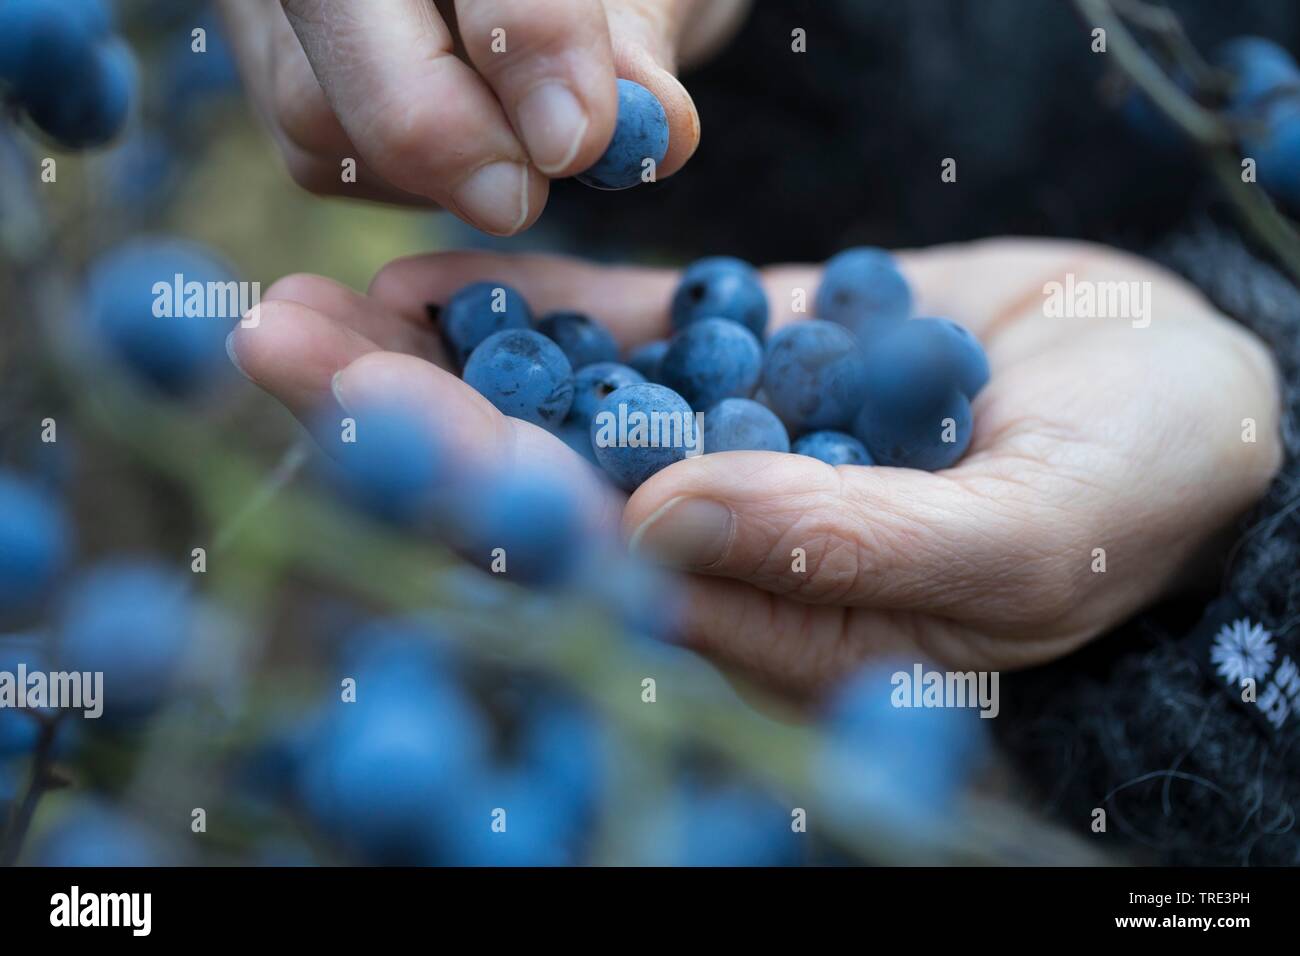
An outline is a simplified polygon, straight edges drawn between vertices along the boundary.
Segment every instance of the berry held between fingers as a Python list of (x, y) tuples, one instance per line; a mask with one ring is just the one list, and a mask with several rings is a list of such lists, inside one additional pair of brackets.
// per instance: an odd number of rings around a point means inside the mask
[(618, 79), (618, 113), (615, 130), (609, 145), (597, 162), (576, 177), (581, 183), (603, 190), (619, 190), (634, 186), (642, 182), (651, 161), (655, 170), (667, 152), (669, 133), (667, 116), (661, 103), (647, 88), (629, 80)]

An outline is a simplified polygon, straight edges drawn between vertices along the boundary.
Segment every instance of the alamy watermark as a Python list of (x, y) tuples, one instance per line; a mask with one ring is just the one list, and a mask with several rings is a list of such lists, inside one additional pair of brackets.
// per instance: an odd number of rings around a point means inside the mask
[(1152, 285), (1150, 281), (1107, 281), (1077, 280), (1074, 273), (1067, 273), (1064, 282), (1050, 281), (1043, 286), (1044, 301), (1043, 314), (1049, 318), (1106, 318), (1129, 319), (1133, 328), (1146, 328), (1151, 322)]
[(24, 663), (19, 663), (15, 671), (0, 671), (0, 708), (81, 710), (87, 719), (98, 719), (103, 713), (103, 672), (54, 671), (48, 672), (36, 670), (29, 671)]
[(241, 327), (252, 328), (260, 323), (260, 312), (257, 308), (261, 301), (260, 282), (186, 280), (183, 274), (177, 273), (169, 280), (159, 280), (150, 288), (154, 298), (152, 310), (155, 318), (241, 318)]
[(989, 719), (997, 717), (1000, 711), (999, 692), (999, 671), (964, 672), (925, 670), (921, 663), (915, 663), (911, 672), (898, 670), (891, 675), (891, 683), (894, 688), (890, 697), (892, 705), (897, 708), (979, 708), (981, 718)]
[(594, 418), (596, 429), (593, 435), (593, 444), (598, 447), (682, 448), (688, 458), (702, 454), (703, 413), (695, 412), (629, 410), (626, 402), (619, 402), (616, 411), (606, 409), (597, 413)]

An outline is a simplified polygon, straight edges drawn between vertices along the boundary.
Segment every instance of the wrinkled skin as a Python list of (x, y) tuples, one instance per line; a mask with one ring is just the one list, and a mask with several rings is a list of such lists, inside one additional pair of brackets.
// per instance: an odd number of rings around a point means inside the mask
[[(673, 464), (626, 498), (597, 481), (587, 465), (551, 433), (503, 416), (449, 371), (423, 307), (477, 278), (497, 277), (516, 286), (539, 311), (574, 307), (609, 324), (624, 347), (666, 335), (674, 272), (597, 266), (552, 257), (446, 253), (397, 260), (379, 273), (365, 297), (322, 278), (294, 275), (276, 284), (260, 308), (260, 326), (237, 331), (231, 345), (245, 374), (305, 419), (334, 393), (347, 408), (370, 400), (398, 400), (428, 413), (431, 424), (465, 462), (512, 460), (560, 471), (588, 501), (593, 520), (620, 525), (635, 547), (689, 573), (684, 642), (748, 677), (798, 696), (814, 694), (873, 654), (922, 655), (959, 669), (1014, 669), (1065, 655), (1205, 570), (1204, 556), (1225, 551), (1219, 535), (1264, 491), (1280, 464), (1278, 383), (1270, 356), (1255, 337), (1215, 311), (1194, 289), (1150, 263), (1098, 246), (1048, 241), (994, 240), (901, 254), (902, 266), (917, 293), (919, 314), (949, 316), (974, 331), (989, 352), (993, 379), (974, 402), (975, 430), (970, 451), (955, 468), (935, 474), (886, 468), (831, 467), (814, 459), (756, 451), (709, 455)], [(1048, 318), (1044, 311), (1044, 284), (1071, 274), (1085, 281), (1150, 281), (1153, 318), (1144, 329), (1125, 319)], [(764, 272), (775, 327), (791, 321), (792, 289), (816, 290), (817, 268), (785, 265)], [(1257, 442), (1242, 442), (1243, 419), (1255, 420)], [(791, 571), (795, 548), (806, 552), (806, 572)], [(1097, 548), (1105, 550), (1105, 573), (1093, 572)]]

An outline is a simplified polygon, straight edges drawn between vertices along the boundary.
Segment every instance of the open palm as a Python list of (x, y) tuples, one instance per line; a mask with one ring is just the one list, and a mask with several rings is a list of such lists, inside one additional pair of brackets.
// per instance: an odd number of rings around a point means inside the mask
[[(1046, 241), (994, 240), (900, 255), (921, 313), (947, 316), (971, 329), (986, 345), (994, 377), (975, 402), (971, 450), (955, 468), (935, 474), (883, 467), (829, 466), (811, 458), (762, 452), (731, 452), (688, 459), (659, 472), (628, 499), (599, 481), (589, 465), (549, 432), (502, 415), (450, 371), (426, 309), (473, 280), (494, 279), (515, 285), (539, 311), (573, 307), (609, 325), (625, 347), (664, 336), (675, 272), (603, 267), (555, 257), (444, 253), (399, 260), (381, 271), (365, 297), (320, 277), (290, 276), (269, 290), (256, 327), (236, 331), (231, 347), (245, 373), (306, 421), (335, 398), (346, 407), (396, 401), (420, 413), (467, 460), (507, 459), (558, 470), (583, 489), (596, 521), (621, 522), (634, 547), (690, 574), (683, 641), (753, 679), (798, 694), (813, 693), (870, 655), (923, 656), (963, 670), (1032, 666), (1070, 652), (1193, 574), (1213, 537), (1262, 493), (1280, 464), (1277, 381), (1267, 350), (1180, 280), (1151, 264), (1099, 246)], [(1079, 283), (1150, 282), (1150, 320), (1048, 317), (1043, 286), (1069, 276)], [(800, 288), (811, 302), (819, 274), (815, 267), (781, 266), (764, 271), (775, 327), (807, 317), (790, 310)]]

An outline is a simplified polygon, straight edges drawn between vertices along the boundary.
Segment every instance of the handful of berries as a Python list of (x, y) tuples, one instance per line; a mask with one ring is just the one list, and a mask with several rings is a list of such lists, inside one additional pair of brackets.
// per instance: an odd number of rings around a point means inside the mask
[(967, 451), (972, 431), (971, 402), (990, 377), (984, 349), (970, 332), (947, 319), (912, 317), (912, 292), (889, 252), (855, 247), (829, 260), (814, 302), (818, 318), (789, 324), (767, 339), (769, 305), (756, 268), (730, 256), (705, 258), (687, 267), (670, 303), (672, 337), (636, 348), (621, 361), (614, 337), (591, 317), (575, 312), (555, 312), (536, 320), (523, 296), (503, 283), (477, 282), (457, 292), (440, 312), (440, 329), (451, 357), (463, 365), (463, 378), (504, 413), (550, 429), (628, 492), (671, 463), (701, 453), (754, 450), (801, 454), (835, 465), (881, 465), (937, 470), (952, 466)]

